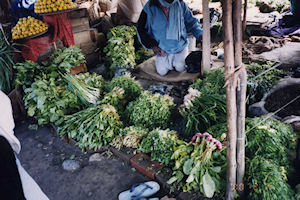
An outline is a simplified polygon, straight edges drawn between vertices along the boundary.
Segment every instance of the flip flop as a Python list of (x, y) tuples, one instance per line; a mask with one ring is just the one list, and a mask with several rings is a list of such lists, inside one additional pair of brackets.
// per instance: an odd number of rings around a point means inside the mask
[(159, 198), (148, 198), (150, 199), (144, 198), (140, 198), (136, 200), (159, 200)]
[(160, 188), (159, 184), (153, 181), (149, 181), (144, 183), (138, 184), (133, 185), (130, 190), (125, 191), (119, 194), (118, 200), (138, 200), (142, 198), (149, 197), (156, 193), (160, 190)]

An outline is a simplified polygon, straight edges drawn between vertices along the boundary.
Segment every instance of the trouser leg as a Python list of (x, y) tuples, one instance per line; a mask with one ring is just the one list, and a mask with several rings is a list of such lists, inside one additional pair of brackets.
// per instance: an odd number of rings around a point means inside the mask
[(156, 56), (155, 65), (156, 63), (156, 70), (159, 75), (164, 76), (168, 73), (169, 69), (172, 69), (172, 62), (170, 60), (170, 55), (166, 56)]
[(173, 66), (175, 67), (176, 71), (181, 72), (183, 72), (185, 69), (186, 68), (185, 59), (187, 57), (188, 53), (188, 49), (187, 46), (184, 50), (179, 53), (175, 54), (174, 55)]

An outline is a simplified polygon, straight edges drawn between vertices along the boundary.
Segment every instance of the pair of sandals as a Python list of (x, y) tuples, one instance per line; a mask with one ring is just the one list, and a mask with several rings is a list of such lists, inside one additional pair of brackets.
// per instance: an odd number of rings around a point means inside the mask
[(160, 189), (160, 188), (159, 184), (153, 181), (149, 181), (144, 183), (138, 184), (133, 185), (130, 190), (125, 191), (119, 194), (118, 200), (159, 200), (159, 198), (151, 198), (147, 199), (147, 197), (149, 197), (153, 195), (159, 191)]

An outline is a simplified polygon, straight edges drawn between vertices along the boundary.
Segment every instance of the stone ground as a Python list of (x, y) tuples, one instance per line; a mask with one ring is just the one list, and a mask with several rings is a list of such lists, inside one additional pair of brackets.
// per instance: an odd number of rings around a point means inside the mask
[[(16, 125), (15, 134), (21, 142), (22, 150), (18, 156), (23, 166), (27, 171), (35, 180), (48, 197), (52, 200), (81, 200), (85, 199), (94, 200), (117, 200), (118, 194), (123, 191), (129, 189), (133, 184), (151, 180), (137, 172), (118, 158), (113, 156), (108, 156), (109, 152), (101, 156), (101, 161), (97, 162), (89, 162), (90, 155), (82, 152), (80, 148), (66, 143), (54, 132), (50, 126), (40, 127), (37, 131), (28, 129), (29, 122), (23, 121)], [(73, 172), (65, 171), (62, 166), (63, 161), (68, 159), (73, 159), (80, 162), (80, 168)], [(160, 198), (166, 194), (162, 191), (158, 195)]]

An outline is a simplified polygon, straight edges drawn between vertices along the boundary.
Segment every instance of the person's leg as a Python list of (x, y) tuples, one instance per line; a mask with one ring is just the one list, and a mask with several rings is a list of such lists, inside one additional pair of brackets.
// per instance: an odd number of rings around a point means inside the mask
[(186, 68), (185, 59), (188, 55), (188, 49), (187, 46), (184, 50), (174, 55), (173, 66), (175, 67), (176, 71), (181, 72), (183, 72), (185, 69)]
[(156, 70), (159, 75), (164, 76), (168, 73), (169, 69), (173, 67), (172, 66), (169, 57), (170, 59), (170, 55), (166, 56), (156, 56), (155, 60)]
[(16, 163), (16, 159), (14, 155), (14, 153), (8, 141), (2, 136), (0, 136), (0, 161), (1, 159), (0, 166), (0, 199), (21, 200), (25, 200), (25, 198), (21, 181), (18, 169)]

